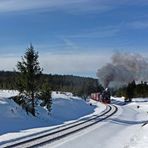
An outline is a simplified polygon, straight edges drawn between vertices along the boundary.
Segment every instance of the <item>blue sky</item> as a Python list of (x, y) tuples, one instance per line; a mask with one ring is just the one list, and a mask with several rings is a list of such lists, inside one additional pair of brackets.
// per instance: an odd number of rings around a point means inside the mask
[(44, 70), (44, 73), (63, 74), (70, 74), (84, 76), (96, 77), (96, 70), (111, 60), (110, 58), (114, 52), (118, 51), (125, 52), (134, 52), (139, 53), (145, 56), (148, 56), (147, 48), (148, 40), (148, 0), (69, 0), (1, 0), (0, 3), (0, 70), (13, 70), (16, 66), (17, 61), (21, 60), (21, 56), (23, 55), (30, 43), (32, 43), (36, 50), (39, 51), (39, 61)]

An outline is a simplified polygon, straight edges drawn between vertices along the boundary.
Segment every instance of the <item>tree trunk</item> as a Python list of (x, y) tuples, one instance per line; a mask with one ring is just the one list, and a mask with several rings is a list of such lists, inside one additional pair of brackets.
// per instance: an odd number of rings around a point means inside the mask
[(32, 101), (32, 115), (35, 116), (35, 104), (34, 99), (35, 99), (33, 91), (31, 95)]

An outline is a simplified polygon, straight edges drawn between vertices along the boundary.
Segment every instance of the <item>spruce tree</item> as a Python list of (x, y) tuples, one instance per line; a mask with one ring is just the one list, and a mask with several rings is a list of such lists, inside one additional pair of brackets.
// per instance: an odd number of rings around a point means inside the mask
[(128, 101), (131, 102), (133, 97), (135, 96), (135, 91), (136, 85), (134, 79), (132, 82), (128, 84), (126, 91), (126, 96)]
[(35, 116), (35, 98), (39, 89), (38, 86), (38, 81), (40, 76), (42, 72), (42, 71), (39, 65), (38, 58), (38, 52), (35, 52), (34, 48), (31, 44), (30, 47), (27, 49), (25, 54), (23, 58), (22, 56), (22, 61), (17, 63), (17, 68), (20, 73), (19, 72), (18, 85), (18, 89), (21, 95), (25, 95), (26, 98), (31, 99), (32, 114)]
[(39, 98), (43, 101), (41, 104), (41, 106), (46, 106), (46, 107), (50, 113), (51, 110), (52, 102), (51, 89), (49, 85), (49, 84), (48, 80), (45, 80), (43, 84), (39, 94)]

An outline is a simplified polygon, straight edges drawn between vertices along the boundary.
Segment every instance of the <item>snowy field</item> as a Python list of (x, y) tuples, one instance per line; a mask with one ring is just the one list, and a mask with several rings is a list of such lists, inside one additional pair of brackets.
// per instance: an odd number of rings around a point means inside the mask
[[(90, 116), (93, 114), (98, 114), (104, 110), (106, 106), (98, 102), (92, 101), (90, 106), (90, 102), (86, 102), (79, 98), (74, 96), (70, 93), (63, 94), (52, 92), (53, 103), (52, 110), (50, 114), (48, 113), (46, 109), (40, 107), (36, 108), (37, 114), (37, 118), (27, 114), (18, 105), (8, 98), (9, 97), (17, 94), (17, 91), (0, 91), (0, 148), (5, 143), (10, 142), (18, 138), (33, 135), (40, 132), (56, 127), (60, 125), (74, 121), (84, 117)], [(132, 103), (125, 104), (123, 98), (112, 98), (112, 103), (118, 106), (119, 110), (113, 117), (84, 130), (64, 138), (49, 145), (45, 145), (44, 147), (59, 148), (81, 148), (79, 147), (92, 148), (148, 148), (148, 125), (141, 126), (148, 121), (148, 99), (144, 99), (140, 98), (138, 99), (134, 99)]]

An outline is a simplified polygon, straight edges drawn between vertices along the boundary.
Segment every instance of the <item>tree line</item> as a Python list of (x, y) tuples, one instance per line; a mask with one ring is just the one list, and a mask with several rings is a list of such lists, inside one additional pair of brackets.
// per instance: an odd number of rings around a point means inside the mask
[[(84, 77), (69, 75), (60, 75), (54, 74), (56, 75), (48, 74), (42, 74), (39, 81), (38, 85), (42, 85), (43, 83), (48, 82), (51, 89), (51, 90), (56, 91), (71, 92), (74, 94), (79, 96), (88, 95), (93, 92), (96, 92), (102, 90), (102, 86), (100, 85), (98, 85), (98, 81), (97, 79)], [(17, 86), (16, 84), (17, 80), (18, 72), (6, 71), (0, 71), (0, 89), (7, 90), (17, 90)]]
[[(98, 81), (97, 79), (84, 77), (69, 75), (63, 75), (53, 74), (55, 75), (49, 74), (42, 74), (39, 81), (38, 85), (42, 85), (43, 83), (48, 82), (51, 89), (51, 90), (56, 91), (71, 92), (74, 94), (81, 96), (83, 96), (83, 94), (89, 94), (92, 92), (96, 92), (102, 90), (102, 86), (100, 85), (98, 85)], [(0, 89), (15, 90), (17, 90), (17, 86), (16, 81), (17, 83), (17, 77), (19, 73), (20, 72), (12, 71), (0, 71)]]
[(148, 86), (147, 82), (145, 82), (141, 81), (140, 83), (136, 84), (137, 83), (133, 80), (132, 82), (128, 83), (128, 85), (118, 89), (118, 90), (115, 91), (115, 95), (120, 97), (123, 96), (125, 97), (125, 101), (132, 101), (132, 98), (144, 98), (148, 97)]

